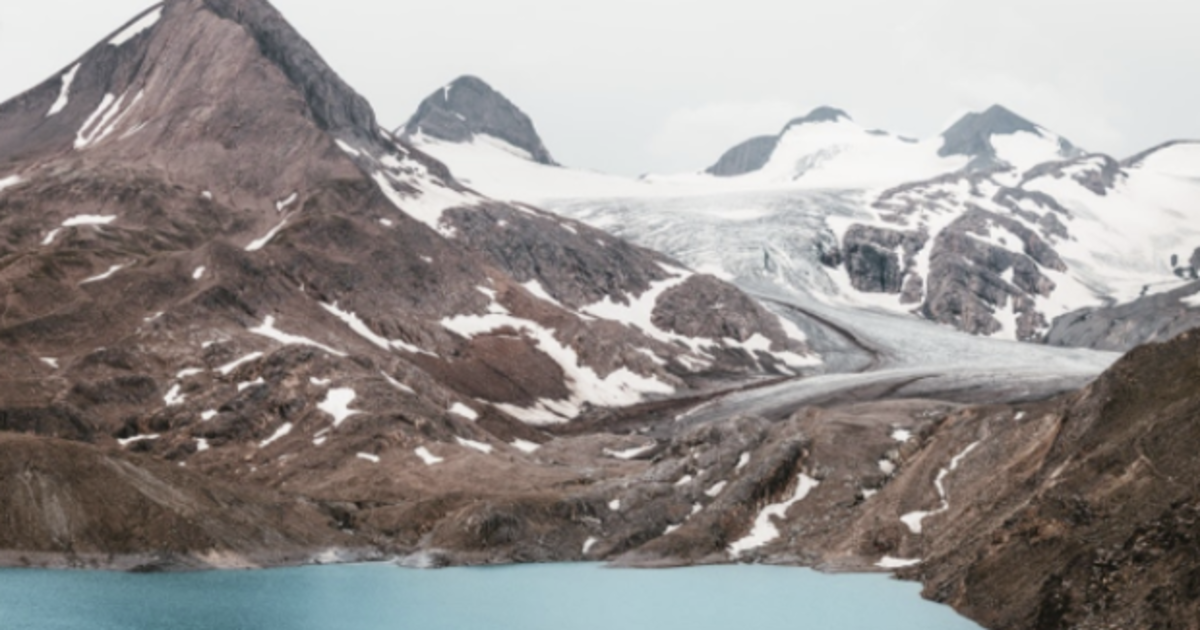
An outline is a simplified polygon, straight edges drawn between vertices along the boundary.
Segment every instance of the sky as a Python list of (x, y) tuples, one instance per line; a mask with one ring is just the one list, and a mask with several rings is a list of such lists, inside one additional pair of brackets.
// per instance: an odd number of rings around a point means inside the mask
[[(371, 101), (383, 125), (398, 128), (425, 97), (460, 74), (473, 74), (486, 80), (530, 115), (554, 157), (564, 165), (622, 174), (703, 170), (725, 150), (750, 136), (776, 133), (788, 120), (821, 105), (839, 106), (863, 125), (913, 137), (933, 137), (961, 115), (999, 103), (1093, 151), (1125, 157), (1169, 139), (1200, 138), (1200, 83), (1195, 77), (1200, 55), (1200, 3), (1193, 0), (1006, 0), (828, 0), (824, 2), (765, 0), (471, 0), (408, 2), (377, 0), (275, 0), (275, 4), (345, 80)], [(145, 0), (41, 0), (0, 3), (0, 100), (7, 100), (54, 74), (152, 2)]]

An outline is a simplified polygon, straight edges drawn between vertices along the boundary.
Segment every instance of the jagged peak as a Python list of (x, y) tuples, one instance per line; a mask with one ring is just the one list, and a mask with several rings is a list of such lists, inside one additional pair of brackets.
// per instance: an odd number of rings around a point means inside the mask
[(434, 92), (421, 103), (417, 111), (401, 129), (400, 133), (407, 137), (422, 135), (450, 142), (461, 143), (470, 142), (478, 135), (491, 136), (525, 152), (532, 161), (550, 165), (556, 164), (537, 132), (530, 117), (505, 96), (479, 77), (464, 74)]
[(1060, 157), (1067, 158), (1076, 157), (1085, 153), (1070, 142), (1002, 105), (996, 104), (981, 112), (974, 112), (966, 114), (942, 133), (943, 144), (939, 152), (942, 157), (965, 156), (971, 158), (973, 168), (983, 168), (1001, 161), (993, 142), (994, 136), (1008, 136), (1020, 133), (1028, 133), (1057, 143), (1057, 152)]

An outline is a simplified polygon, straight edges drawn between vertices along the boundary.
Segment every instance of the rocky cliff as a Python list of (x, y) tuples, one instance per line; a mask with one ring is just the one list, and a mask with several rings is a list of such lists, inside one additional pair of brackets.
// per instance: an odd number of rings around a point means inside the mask
[(531, 119), (513, 103), (482, 80), (473, 76), (464, 76), (456, 79), (424, 100), (410, 119), (398, 132), (401, 136), (408, 137), (420, 135), (455, 143), (468, 143), (478, 138), (498, 140), (523, 153), (526, 158), (541, 164), (556, 165), (535, 129)]

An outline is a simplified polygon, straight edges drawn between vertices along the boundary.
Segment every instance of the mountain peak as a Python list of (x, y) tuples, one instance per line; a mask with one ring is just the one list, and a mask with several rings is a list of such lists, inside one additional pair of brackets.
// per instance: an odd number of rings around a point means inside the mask
[(805, 124), (831, 122), (838, 122), (842, 120), (849, 121), (853, 119), (843, 110), (837, 108), (826, 106), (821, 106), (816, 108), (805, 116), (793, 119), (785, 127), (785, 131), (792, 127)]
[(470, 142), (478, 135), (491, 136), (527, 153), (532, 161), (550, 165), (557, 165), (537, 133), (531, 119), (512, 102), (480, 78), (465, 74), (436, 91), (423, 101), (416, 112), (401, 130), (404, 136), (424, 135), (454, 143)]
[(965, 115), (942, 133), (944, 143), (938, 154), (944, 157), (962, 155), (989, 161), (996, 159), (996, 151), (991, 142), (991, 137), (995, 135), (1010, 135), (1021, 132), (1044, 136), (1042, 129), (1030, 121), (1016, 114), (1002, 105), (996, 104), (981, 112), (972, 112)]

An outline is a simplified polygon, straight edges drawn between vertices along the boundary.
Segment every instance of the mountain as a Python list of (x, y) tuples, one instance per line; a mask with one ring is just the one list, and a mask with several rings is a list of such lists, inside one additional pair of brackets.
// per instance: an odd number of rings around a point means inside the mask
[(537, 133), (530, 118), (508, 99), (477, 77), (463, 75), (423, 100), (417, 111), (397, 133), (408, 139), (421, 135), (456, 143), (480, 142), (493, 144), (538, 163), (552, 166), (556, 165)]
[(1020, 170), (1026, 170), (1040, 163), (1078, 157), (1085, 153), (1067, 140), (1023, 118), (1000, 105), (995, 105), (980, 113), (968, 113), (942, 133), (943, 144), (938, 153), (943, 157), (962, 156), (970, 158), (969, 169), (981, 170), (998, 165), (1007, 165)]
[[(570, 469), (551, 473), (526, 451), (549, 439), (547, 425), (581, 422), (616, 410), (770, 378), (791, 378), (820, 364), (800, 331), (729, 285), (579, 223), (524, 205), (500, 203), (465, 187), (440, 163), (379, 127), (370, 105), (341, 79), (271, 5), (262, 0), (169, 0), (141, 14), (44, 83), (0, 106), (0, 291), (5, 298), (0, 333), (0, 423), (6, 430), (75, 439), (87, 449), (134, 452), (152, 468), (162, 460), (215, 479), (313, 500), (344, 519), (348, 502), (372, 546), (398, 544), (395, 531), (368, 525), (436, 487), (425, 477), (432, 461), (467, 486), (425, 514), (439, 519), (486, 493), (516, 492), (467, 482), (487, 473), (503, 479), (576, 474)], [(343, 539), (332, 527), (321, 548)]]

